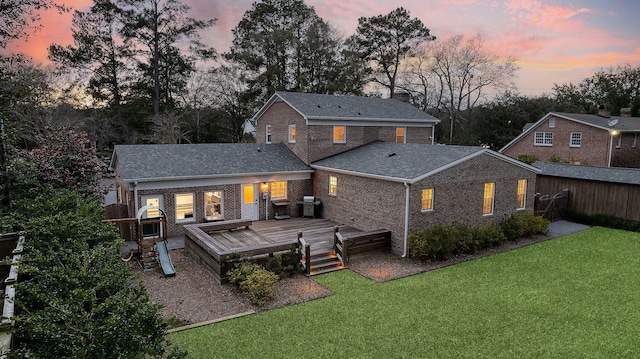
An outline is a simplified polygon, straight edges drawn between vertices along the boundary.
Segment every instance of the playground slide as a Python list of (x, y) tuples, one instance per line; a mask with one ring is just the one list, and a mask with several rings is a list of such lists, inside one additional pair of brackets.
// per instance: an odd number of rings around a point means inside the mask
[(156, 242), (157, 251), (158, 250), (160, 261), (165, 277), (170, 277), (175, 276), (176, 273), (169, 254), (166, 241)]

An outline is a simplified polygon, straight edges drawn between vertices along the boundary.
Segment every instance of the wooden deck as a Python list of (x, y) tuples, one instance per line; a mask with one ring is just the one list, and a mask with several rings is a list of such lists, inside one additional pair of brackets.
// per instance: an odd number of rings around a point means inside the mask
[[(333, 245), (333, 239), (334, 227), (338, 226), (340, 233), (348, 235), (362, 232), (346, 225), (339, 225), (332, 221), (324, 219), (293, 218), (280, 221), (274, 220), (253, 222), (238, 220), (219, 222), (226, 229), (212, 231), (218, 227), (215, 223), (207, 223), (185, 226), (185, 246), (188, 251), (210, 267), (218, 276), (218, 280), (224, 281), (227, 269), (226, 262), (236, 254), (251, 257), (286, 251), (298, 245), (298, 233), (302, 231), (302, 236), (306, 242), (311, 244), (312, 253), (320, 253), (331, 249)], [(237, 222), (239, 228), (235, 228), (235, 224), (230, 222)], [(245, 222), (249, 222), (249, 227), (245, 228)], [(228, 222), (232, 227), (223, 225)]]

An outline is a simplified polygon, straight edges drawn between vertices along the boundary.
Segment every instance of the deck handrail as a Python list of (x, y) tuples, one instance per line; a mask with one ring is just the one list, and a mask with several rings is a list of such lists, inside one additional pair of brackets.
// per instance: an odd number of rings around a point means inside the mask
[(301, 249), (302, 257), (300, 261), (301, 265), (303, 266), (303, 270), (306, 275), (311, 275), (311, 249), (310, 244), (305, 241), (302, 235), (302, 232), (298, 232), (298, 243)]

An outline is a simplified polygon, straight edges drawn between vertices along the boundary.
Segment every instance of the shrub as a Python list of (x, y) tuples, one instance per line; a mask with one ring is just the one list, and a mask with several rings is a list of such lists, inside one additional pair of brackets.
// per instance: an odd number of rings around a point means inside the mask
[(269, 271), (257, 264), (249, 262), (242, 262), (237, 268), (233, 269), (228, 272), (229, 279), (232, 284), (237, 286), (241, 291), (254, 305), (261, 306), (265, 305), (268, 300), (273, 298), (274, 294), (272, 287), (279, 279), (279, 276)]
[(274, 273), (281, 278), (283, 278), (288, 275), (291, 276), (296, 273), (298, 264), (301, 258), (301, 253), (293, 246), (288, 252), (275, 254), (273, 257), (269, 257), (266, 263), (265, 268), (269, 271)]
[(539, 158), (537, 155), (533, 154), (524, 153), (517, 156), (517, 159), (522, 162), (529, 164), (533, 164), (535, 162), (539, 160)]
[(452, 257), (458, 246), (458, 240), (456, 236), (459, 231), (453, 226), (434, 225), (426, 229), (417, 231), (411, 234), (408, 239), (411, 252), (419, 259), (424, 262), (428, 262), (432, 260), (446, 260)]
[(513, 241), (525, 237), (530, 237), (535, 234), (542, 234), (546, 233), (548, 229), (549, 221), (539, 216), (526, 212), (528, 213), (520, 213), (504, 219), (500, 226), (507, 240)]
[(636, 221), (606, 214), (601, 214), (589, 215), (568, 209), (566, 212), (567, 219), (573, 221), (593, 226), (599, 226), (619, 229), (636, 232), (640, 232), (640, 221)]
[(500, 227), (490, 224), (484, 224), (474, 228), (473, 231), (473, 236), (474, 240), (477, 245), (476, 249), (480, 249), (487, 248), (500, 245), (506, 241), (506, 237), (504, 233)]

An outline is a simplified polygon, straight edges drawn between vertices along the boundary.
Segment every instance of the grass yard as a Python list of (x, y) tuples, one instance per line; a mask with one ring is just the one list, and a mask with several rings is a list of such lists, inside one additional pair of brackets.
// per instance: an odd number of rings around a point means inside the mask
[(596, 227), (583, 232), (410, 277), (381, 284), (376, 283), (347, 270), (313, 278), (334, 292), (334, 296), (172, 334), (168, 339), (190, 352), (190, 358), (547, 358), (638, 358), (640, 352), (640, 234)]

